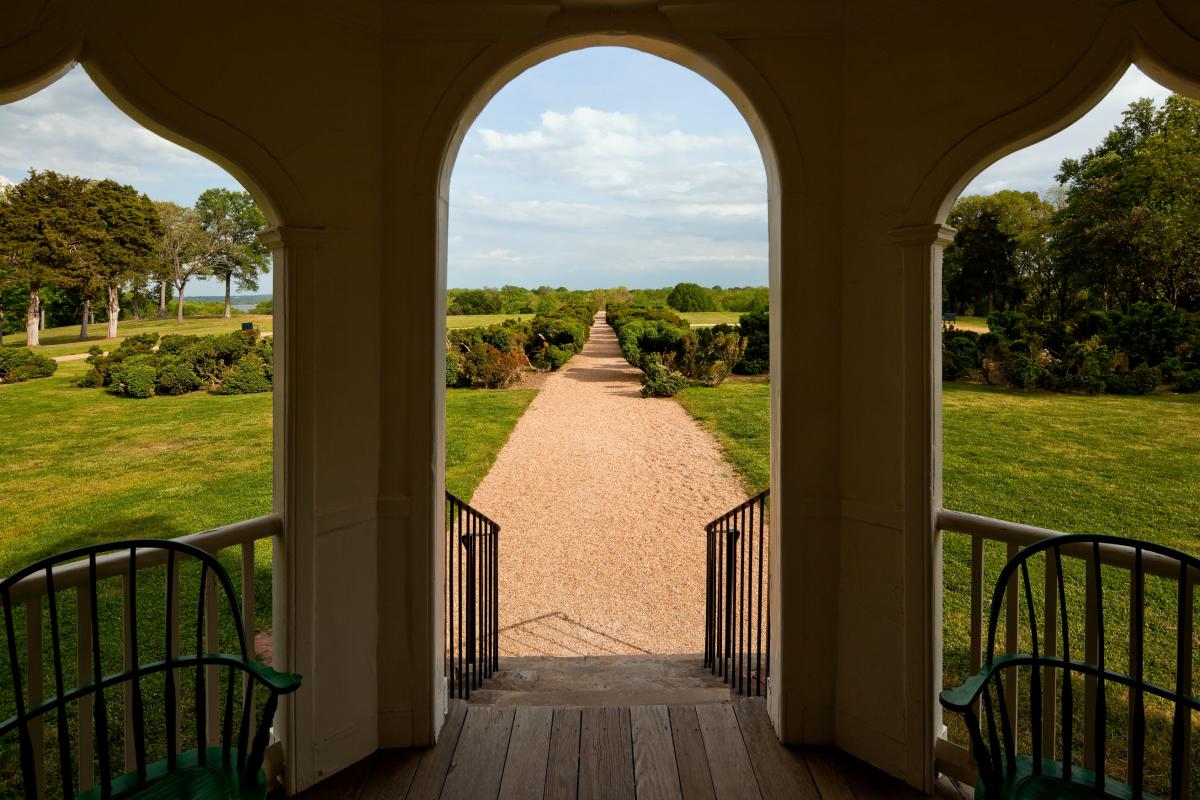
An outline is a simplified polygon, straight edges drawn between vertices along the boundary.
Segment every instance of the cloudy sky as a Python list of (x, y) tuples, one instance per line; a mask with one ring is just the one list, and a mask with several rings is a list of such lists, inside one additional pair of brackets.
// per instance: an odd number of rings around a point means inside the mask
[[(726, 97), (697, 74), (655, 57), (621, 48), (596, 48), (567, 54), (532, 68), (505, 87), (480, 115), (466, 137), (452, 176), (448, 283), (453, 287), (513, 284), (589, 288), (600, 286), (659, 287), (690, 279), (707, 285), (762, 285), (767, 282), (766, 189), (761, 156), (743, 119)], [(233, 178), (213, 164), (141, 128), (113, 106), (79, 68), (36, 95), (0, 109), (0, 182), (20, 180), (31, 166), (130, 183), (155, 198), (191, 205), (201, 191), (212, 186), (239, 188)], [(1005, 188), (1042, 191), (1050, 187), (1062, 158), (1082, 154), (1116, 123), (1128, 102), (1140, 96), (1162, 99), (1169, 93), (1132, 68), (1108, 97), (1072, 127), (985, 170), (965, 191), (986, 193)], [(191, 295), (220, 293), (223, 287), (212, 281), (189, 287)]]

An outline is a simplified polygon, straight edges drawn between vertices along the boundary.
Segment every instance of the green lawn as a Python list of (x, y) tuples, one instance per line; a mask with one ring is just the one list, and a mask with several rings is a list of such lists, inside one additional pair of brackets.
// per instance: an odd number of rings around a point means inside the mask
[(769, 445), (770, 420), (769, 409), (769, 384), (765, 378), (741, 378), (733, 376), (718, 387), (690, 387), (676, 397), (687, 411), (715, 436), (725, 455), (741, 477), (749, 497), (769, 487)]
[(986, 317), (970, 316), (958, 316), (953, 324), (959, 328), (987, 332), (989, 328)]
[(510, 319), (531, 319), (534, 314), (490, 314), (486, 315), (447, 315), (446, 320), (447, 329), (482, 327), (500, 323)]
[[(120, 335), (114, 339), (105, 338), (108, 323), (99, 323), (89, 326), (89, 336), (87, 340), (79, 340), (79, 325), (51, 328), (41, 332), (39, 338), (41, 345), (33, 350), (51, 357), (87, 352), (91, 346), (98, 345), (107, 351), (113, 348), (128, 335), (155, 332), (161, 335), (176, 334), (201, 335), (224, 333), (239, 330), (243, 322), (253, 322), (261, 332), (272, 331), (272, 317), (268, 315), (241, 314), (228, 319), (221, 317), (185, 317), (183, 324), (177, 324), (173, 318), (134, 321), (124, 320), (120, 322), (118, 331)], [(26, 339), (24, 331), (3, 336), (3, 343), (7, 346), (24, 346)]]
[(680, 316), (687, 320), (690, 324), (697, 325), (710, 325), (721, 324), (738, 325), (743, 312), (718, 311), (716, 312), (686, 312), (680, 313)]
[[(1070, 532), (1104, 532), (1158, 542), (1198, 555), (1200, 549), (1200, 395), (1157, 394), (1143, 397), (1087, 397), (946, 383), (943, 396), (944, 457), (943, 474), (944, 504), (949, 508)], [(751, 493), (769, 485), (769, 405), (767, 384), (730, 380), (715, 389), (691, 388), (678, 395), (683, 406), (714, 434)], [(944, 669), (946, 686), (957, 685), (968, 671), (970, 537), (948, 532), (944, 544)], [(1165, 580), (1147, 582), (1147, 675), (1169, 683), (1174, 661), (1174, 589)], [(1128, 649), (1128, 573), (1105, 570), (1107, 645), (1112, 663), (1123, 670)], [(1147, 777), (1159, 792), (1164, 789), (1166, 759), (1158, 746), (1169, 741), (1169, 717), (1151, 712)], [(1125, 712), (1124, 695), (1110, 694), (1111, 762), (1121, 773)], [(1072, 630), (1082, 632), (1082, 570), (1076, 565), (1066, 565)], [(985, 584), (988, 593), (1007, 558), (1002, 545), (988, 545), (985, 551)], [(948, 715), (952, 734), (961, 740), (962, 727)]]
[[(465, 389), (447, 389), (446, 394), (446, 489), (467, 502), (489, 470), (504, 443), (536, 393), (534, 389), (479, 390)], [(487, 509), (479, 509), (486, 514)]]
[[(272, 395), (220, 396), (205, 393), (135, 400), (73, 385), (88, 367), (84, 362), (66, 362), (53, 377), (0, 387), (0, 429), (6, 433), (0, 451), (0, 576), (34, 560), (84, 544), (130, 537), (174, 537), (269, 513), (271, 506)], [(473, 391), (447, 391), (447, 488), (469, 499), (536, 391), (532, 390)], [(139, 575), (139, 630), (147, 642), (163, 642), (163, 568)], [(120, 589), (107, 584), (100, 594), (101, 635), (106, 659), (120, 659)], [(271, 627), (271, 543), (261, 541), (256, 549), (257, 618), (260, 630)], [(17, 749), (6, 744), (0, 748), (0, 798), (17, 797)], [(62, 593), (60, 611), (66, 663), (74, 664), (74, 619), (72, 594)], [(151, 759), (162, 756), (164, 721), (151, 717), (146, 720)], [(162, 681), (147, 679), (148, 709), (161, 708)], [(241, 585), (238, 553), (229, 551), (223, 560), (236, 585)], [(120, 713), (110, 716), (115, 759), (120, 759)], [(195, 590), (181, 577), (182, 608), (195, 608)], [(0, 690), (0, 719), (13, 712), (8, 693)], [(0, 687), (9, 685), (7, 658), (0, 660)], [(191, 692), (186, 681), (180, 688), (186, 712)], [(233, 629), (226, 623), (221, 636), (228, 650)], [(54, 742), (53, 725), (48, 725), (49, 742)]]

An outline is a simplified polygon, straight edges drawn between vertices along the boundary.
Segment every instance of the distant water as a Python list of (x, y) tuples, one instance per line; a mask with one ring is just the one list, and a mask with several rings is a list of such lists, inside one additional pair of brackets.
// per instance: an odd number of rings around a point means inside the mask
[(234, 309), (245, 312), (249, 312), (253, 310), (256, 306), (256, 304), (233, 303), (231, 306)]

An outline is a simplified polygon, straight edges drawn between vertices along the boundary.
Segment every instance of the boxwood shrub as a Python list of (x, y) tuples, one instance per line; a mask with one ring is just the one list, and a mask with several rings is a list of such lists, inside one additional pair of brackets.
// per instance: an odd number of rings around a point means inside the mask
[(271, 391), (273, 379), (273, 339), (260, 337), (257, 331), (239, 331), (234, 333), (208, 336), (170, 335), (160, 338), (152, 333), (128, 337), (107, 356), (97, 345), (90, 348), (87, 363), (92, 367), (77, 383), (84, 388), (107, 388), (113, 394), (144, 399), (155, 395), (179, 395), (201, 390), (209, 390), (223, 395)]
[(14, 383), (51, 376), (55, 373), (59, 363), (52, 358), (38, 354), (27, 348), (17, 347), (0, 347), (0, 383)]

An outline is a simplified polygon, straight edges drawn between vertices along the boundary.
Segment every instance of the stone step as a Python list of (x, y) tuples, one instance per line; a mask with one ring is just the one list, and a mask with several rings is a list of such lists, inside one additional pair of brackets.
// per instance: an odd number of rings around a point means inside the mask
[(618, 655), (571, 657), (501, 657), (499, 670), (482, 687), (471, 694), (470, 703), (494, 705), (583, 706), (626, 706), (656, 704), (688, 705), (728, 701), (731, 697), (728, 686), (702, 666), (702, 655)]
[(500, 706), (593, 707), (622, 707), (648, 705), (692, 705), (727, 702), (733, 699), (728, 688), (658, 689), (630, 690), (586, 690), (518, 691), (489, 689), (485, 688), (473, 691), (467, 701), (472, 704)]

